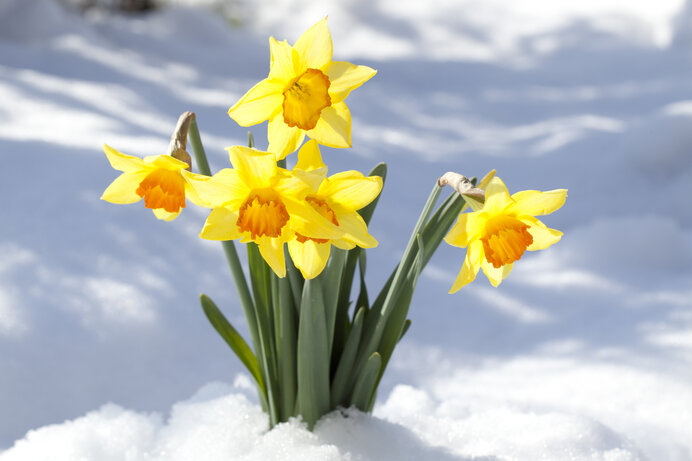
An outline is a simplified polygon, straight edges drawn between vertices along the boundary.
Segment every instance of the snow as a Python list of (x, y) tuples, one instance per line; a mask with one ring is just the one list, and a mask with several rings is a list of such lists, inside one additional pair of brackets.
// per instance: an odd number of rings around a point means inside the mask
[[(143, 16), (73, 13), (51, 0), (0, 0), (0, 198), (0, 461), (233, 459), (368, 460), (692, 460), (692, 154), (692, 2), (557, 1), (439, 0), (424, 3), (275, 1), (235, 2), (232, 25), (206, 11), (182, 6)], [(354, 148), (322, 150), (331, 172), (353, 169), (368, 171), (377, 161), (387, 161), (390, 173), (370, 231), (381, 243), (367, 258), (371, 293), (382, 283), (397, 260), (434, 180), (448, 170), (479, 176), (494, 167), (512, 190), (569, 188), (567, 205), (543, 222), (566, 233), (561, 242), (546, 251), (525, 256), (497, 290), (482, 276), (455, 296), (446, 294), (462, 262), (465, 251), (443, 246), (422, 275), (411, 310), (413, 324), (393, 358), (372, 417), (348, 409), (323, 418), (312, 434), (297, 420), (270, 430), (242, 366), (210, 328), (197, 303), (200, 291), (209, 294), (242, 331), (244, 322), (219, 245), (196, 238), (207, 212), (190, 206), (174, 223), (160, 222), (140, 206), (115, 206), (97, 199), (114, 176), (101, 149), (103, 142), (131, 155), (163, 154), (178, 115), (187, 109), (196, 112), (213, 170), (227, 166), (224, 146), (244, 143), (248, 131), (229, 120), (226, 109), (268, 71), (268, 35), (293, 42), (302, 31), (328, 13), (337, 58), (378, 68), (377, 76), (349, 96)], [(265, 124), (252, 128), (259, 147), (266, 147)]]

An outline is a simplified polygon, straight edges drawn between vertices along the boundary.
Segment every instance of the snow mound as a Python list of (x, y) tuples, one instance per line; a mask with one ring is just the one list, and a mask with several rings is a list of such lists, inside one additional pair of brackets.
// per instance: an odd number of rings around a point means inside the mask
[(234, 459), (240, 461), (290, 460), (313, 461), (369, 461), (382, 460), (413, 461), (570, 459), (575, 460), (631, 461), (643, 459), (629, 442), (605, 426), (581, 416), (552, 412), (540, 413), (507, 407), (499, 407), (486, 412), (445, 416), (444, 404), (433, 402), (426, 392), (409, 386), (398, 386), (378, 412), (380, 417), (370, 416), (353, 409), (334, 412), (324, 417), (311, 434), (299, 420), (292, 420), (269, 431), (267, 416), (241, 392), (226, 385), (210, 383), (189, 400), (175, 404), (167, 421), (157, 414), (138, 413), (110, 403), (75, 420), (33, 430), (0, 455), (0, 461), (60, 461), (65, 460), (138, 461), (203, 459), (209, 461)]

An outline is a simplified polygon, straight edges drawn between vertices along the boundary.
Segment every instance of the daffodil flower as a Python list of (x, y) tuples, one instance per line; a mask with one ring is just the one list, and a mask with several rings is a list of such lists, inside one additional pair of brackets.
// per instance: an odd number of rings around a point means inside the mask
[(175, 219), (186, 205), (186, 197), (198, 205), (199, 201), (196, 193), (185, 180), (180, 171), (190, 168), (188, 164), (169, 155), (146, 156), (142, 159), (137, 157), (124, 154), (104, 144), (104, 151), (112, 167), (123, 173), (114, 180), (103, 193), (101, 199), (116, 204), (128, 204), (137, 202), (143, 198), (145, 207), (151, 209), (158, 219), (169, 221)]
[(377, 242), (368, 232), (366, 224), (357, 211), (372, 202), (379, 194), (383, 186), (382, 178), (378, 176), (366, 177), (358, 171), (347, 171), (327, 177), (327, 169), (322, 160), (317, 142), (311, 139), (299, 151), (297, 164), (293, 170), (294, 174), (312, 187), (304, 200), (317, 212), (337, 227), (343, 234), (337, 238), (328, 239), (298, 232), (288, 244), (289, 252), (293, 261), (306, 279), (314, 278), (324, 269), (330, 254), (331, 245), (347, 250), (355, 247), (370, 248), (377, 246)]
[(340, 238), (341, 233), (331, 221), (324, 217), (305, 200), (310, 190), (310, 186), (283, 168), (277, 168), (275, 154), (239, 146), (228, 148), (232, 168), (223, 169), (210, 178), (184, 172), (184, 176), (199, 196), (203, 206), (213, 208), (200, 234), (201, 238), (212, 240), (239, 240), (244, 243), (252, 241), (258, 244), (261, 255), (279, 277), (285, 277), (284, 243), (294, 238), (296, 232), (322, 239)]
[(283, 159), (301, 145), (306, 135), (323, 145), (340, 148), (351, 147), (351, 118), (349, 110), (344, 101), (350, 92), (375, 75), (376, 71), (370, 68), (340, 61), (332, 61), (333, 48), (331, 36), (325, 18), (306, 31), (292, 47), (285, 41), (279, 42), (270, 36), (271, 63), (268, 77), (251, 88), (227, 113), (241, 126), (250, 126), (269, 120), (268, 129), (269, 151), (275, 153), (278, 159)]
[(444, 240), (451, 245), (459, 247), (468, 247), (464, 263), (450, 291), (454, 293), (467, 284), (474, 280), (481, 267), (493, 286), (497, 286), (510, 274), (514, 262), (520, 259), (526, 250), (531, 251), (544, 249), (560, 240), (562, 232), (548, 228), (534, 216), (550, 214), (560, 208), (565, 203), (567, 192), (564, 188), (545, 192), (531, 190), (518, 192), (510, 196), (506, 187), (500, 178), (494, 177), (485, 188), (485, 203), (480, 210), (470, 213), (462, 213)]

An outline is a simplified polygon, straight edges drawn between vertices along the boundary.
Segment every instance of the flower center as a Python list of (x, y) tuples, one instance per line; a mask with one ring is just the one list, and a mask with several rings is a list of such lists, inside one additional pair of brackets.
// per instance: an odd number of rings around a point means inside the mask
[(483, 246), (486, 260), (492, 264), (496, 269), (520, 259), (524, 252), (533, 242), (533, 237), (528, 231), (529, 226), (514, 217), (504, 216), (499, 216), (487, 221), (484, 235), (481, 239)]
[(241, 232), (250, 232), (253, 240), (258, 236), (279, 237), (283, 228), (289, 220), (289, 215), (283, 203), (272, 193), (267, 193), (257, 192), (250, 196), (239, 209), (239, 216), (236, 223)]
[(324, 73), (317, 69), (309, 68), (302, 74), (284, 91), (283, 112), (284, 123), (291, 127), (298, 127), (304, 130), (310, 130), (314, 128), (319, 120), (321, 111), (332, 104), (328, 91), (330, 84), (329, 78)]
[[(339, 223), (334, 212), (324, 200), (314, 197), (306, 197), (306, 201), (322, 216), (338, 227)], [(330, 240), (326, 239), (313, 238), (304, 236), (296, 232), (296, 238), (300, 243), (304, 243), (309, 240), (314, 241), (318, 243), (326, 243)]]
[(144, 198), (145, 207), (152, 209), (163, 209), (168, 212), (173, 213), (179, 212), (183, 208), (185, 208), (185, 181), (180, 172), (161, 168), (157, 168), (148, 174), (140, 183), (135, 192), (139, 196)]

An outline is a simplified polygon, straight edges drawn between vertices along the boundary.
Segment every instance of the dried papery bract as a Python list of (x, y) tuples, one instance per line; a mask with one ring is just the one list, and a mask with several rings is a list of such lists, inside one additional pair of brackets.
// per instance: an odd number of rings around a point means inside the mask
[(477, 187), (465, 176), (455, 172), (447, 172), (438, 179), (438, 186), (443, 187), (449, 185), (455, 189), (459, 194), (472, 197), (482, 202), (486, 198), (483, 190)]
[(169, 155), (188, 164), (187, 170), (191, 171), (192, 162), (190, 154), (186, 151), (188, 133), (191, 122), (195, 119), (195, 113), (187, 111), (180, 115), (169, 145)]

